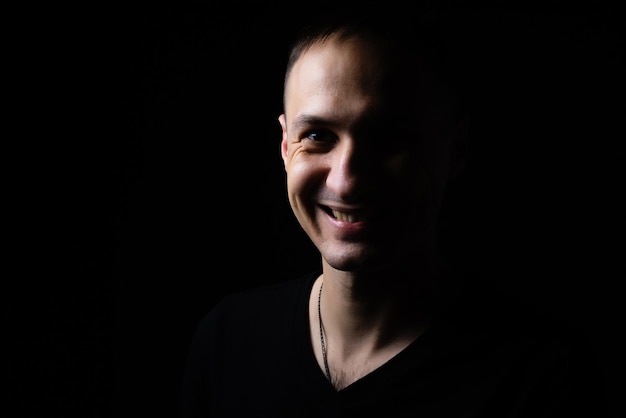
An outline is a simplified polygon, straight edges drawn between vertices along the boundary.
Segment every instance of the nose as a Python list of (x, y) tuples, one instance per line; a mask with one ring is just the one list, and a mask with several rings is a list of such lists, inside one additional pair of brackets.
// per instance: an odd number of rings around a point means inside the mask
[(347, 202), (357, 200), (373, 183), (372, 150), (366, 150), (364, 144), (358, 144), (351, 140), (340, 141), (333, 151), (329, 163), (329, 169), (326, 180), (326, 186), (338, 197)]

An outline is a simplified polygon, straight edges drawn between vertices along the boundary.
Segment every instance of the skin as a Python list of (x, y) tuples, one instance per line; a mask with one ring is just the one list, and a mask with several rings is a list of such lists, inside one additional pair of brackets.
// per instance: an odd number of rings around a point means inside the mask
[(382, 365), (422, 334), (429, 324), (427, 302), (436, 291), (438, 278), (443, 264), (436, 247), (436, 225), (446, 183), (458, 172), (463, 163), (462, 124), (449, 124), (447, 103), (434, 85), (424, 66), (395, 66), (378, 46), (363, 39), (331, 37), (324, 42), (315, 44), (298, 59), (288, 77), (285, 89), (285, 108), (279, 119), (282, 130), (281, 153), (287, 176), (287, 191), (290, 204), (299, 223), (320, 252), (323, 273), (314, 285), (310, 300), (310, 321), (312, 348), (323, 370), (317, 311), (317, 295), (323, 280), (322, 313), (332, 379), (335, 389), (342, 389)]

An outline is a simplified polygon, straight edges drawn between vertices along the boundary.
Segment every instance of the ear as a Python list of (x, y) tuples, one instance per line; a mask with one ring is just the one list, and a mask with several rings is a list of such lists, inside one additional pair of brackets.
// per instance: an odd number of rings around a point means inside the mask
[(288, 152), (287, 129), (286, 118), (284, 113), (279, 116), (278, 120), (281, 126), (282, 130), (281, 152), (281, 156), (284, 162), (285, 162), (288, 154)]
[(469, 149), (469, 115), (465, 113), (460, 118), (453, 134), (454, 135), (452, 147), (452, 157), (450, 161), (450, 180), (454, 181), (462, 174), (468, 162), (470, 150)]

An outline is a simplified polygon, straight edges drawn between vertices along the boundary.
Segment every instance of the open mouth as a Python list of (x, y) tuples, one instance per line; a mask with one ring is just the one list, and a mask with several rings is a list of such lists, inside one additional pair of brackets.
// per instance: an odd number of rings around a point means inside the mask
[(335, 210), (331, 210), (331, 212), (332, 216), (339, 220), (351, 223), (356, 222), (360, 220), (359, 216), (353, 213), (348, 213), (342, 212)]
[(350, 213), (337, 210), (323, 206), (324, 211), (332, 217), (340, 221), (350, 223), (360, 222), (363, 218), (363, 214), (361, 213), (350, 212)]

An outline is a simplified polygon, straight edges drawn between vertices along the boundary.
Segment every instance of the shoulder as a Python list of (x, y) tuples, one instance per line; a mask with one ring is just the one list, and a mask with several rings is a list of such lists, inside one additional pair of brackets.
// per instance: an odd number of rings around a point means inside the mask
[(240, 291), (224, 295), (206, 315), (199, 324), (199, 328), (215, 327), (221, 324), (228, 327), (244, 324), (249, 325), (260, 321), (283, 317), (290, 311), (295, 310), (302, 300), (307, 299), (313, 282), (317, 272), (311, 272), (296, 278), (275, 283), (266, 284)]
[(580, 343), (583, 338), (580, 332), (576, 327), (537, 309), (506, 288), (486, 279), (471, 276), (464, 284), (463, 290), (459, 293), (458, 302), (453, 311), (456, 320), (463, 324), (463, 329), (471, 330), (483, 339), (491, 342), (495, 345), (511, 344), (518, 349), (537, 350), (542, 346), (545, 350), (549, 347), (560, 350), (571, 348), (580, 347)]
[(506, 289), (487, 280), (471, 278), (466, 283), (453, 310), (450, 321), (455, 325), (458, 332), (456, 341), (466, 348), (465, 354), (469, 354), (482, 369), (490, 371), (491, 376), (498, 376), (503, 392), (530, 411), (545, 411), (552, 410), (560, 412), (566, 411), (574, 413), (578, 410), (585, 412), (595, 411), (598, 417), (605, 416), (603, 411), (606, 405), (606, 386), (598, 354), (592, 340), (581, 328), (536, 309)]
[(457, 346), (458, 350), (488, 359), (498, 358), (503, 361), (497, 365), (507, 364), (512, 367), (524, 367), (532, 365), (554, 371), (558, 368), (565, 370), (573, 367), (573, 363), (581, 360), (593, 362), (595, 357), (593, 343), (583, 330), (572, 324), (566, 322), (538, 309), (507, 288), (470, 272), (461, 271), (456, 273), (459, 278), (455, 293), (439, 323), (439, 328), (444, 330), (445, 340)]
[(277, 305), (282, 305), (298, 297), (308, 293), (313, 282), (318, 273), (316, 272), (310, 272), (293, 279), (262, 285), (226, 295), (217, 303), (216, 309), (227, 310), (234, 308), (238, 308), (243, 305), (251, 307), (257, 307), (270, 310)]

